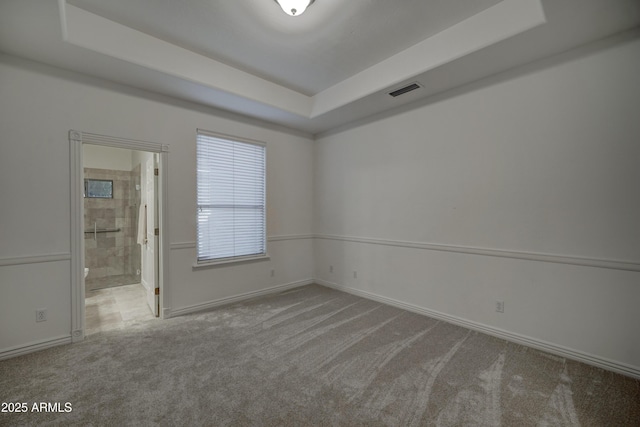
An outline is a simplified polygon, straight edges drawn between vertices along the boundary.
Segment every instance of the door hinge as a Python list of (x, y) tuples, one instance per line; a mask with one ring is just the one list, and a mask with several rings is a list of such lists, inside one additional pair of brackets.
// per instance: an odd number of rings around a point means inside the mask
[(157, 176), (159, 175), (159, 168), (154, 168), (154, 175)]
[(159, 295), (160, 294), (160, 290), (159, 288), (155, 288), (155, 295)]
[(155, 236), (159, 236), (159, 228), (155, 228), (154, 233)]

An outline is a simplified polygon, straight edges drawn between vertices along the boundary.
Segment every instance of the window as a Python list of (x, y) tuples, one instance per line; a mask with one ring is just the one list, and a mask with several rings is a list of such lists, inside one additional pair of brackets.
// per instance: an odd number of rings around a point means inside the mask
[(85, 198), (113, 198), (113, 180), (88, 179), (84, 179), (84, 192)]
[(197, 137), (197, 257), (198, 263), (229, 261), (266, 256), (265, 195), (265, 143), (243, 140), (198, 130)]

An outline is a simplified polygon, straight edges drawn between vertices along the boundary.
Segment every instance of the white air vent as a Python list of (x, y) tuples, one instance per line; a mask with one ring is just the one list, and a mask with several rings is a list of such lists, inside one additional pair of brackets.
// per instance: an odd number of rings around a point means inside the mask
[(415, 82), (401, 88), (400, 88), (388, 93), (393, 97), (397, 97), (404, 94), (420, 88), (422, 87), (419, 83)]

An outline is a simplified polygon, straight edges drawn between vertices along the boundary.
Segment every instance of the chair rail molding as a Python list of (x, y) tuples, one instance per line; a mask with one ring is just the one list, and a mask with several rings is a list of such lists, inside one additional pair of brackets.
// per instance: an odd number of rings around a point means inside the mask
[(385, 239), (323, 234), (317, 234), (313, 237), (317, 239), (339, 241), (395, 247), (409, 248), (436, 251), (451, 252), (475, 255), (518, 259), (534, 261), (574, 265), (620, 270), (640, 272), (640, 261), (616, 260), (553, 254), (486, 248), (467, 246), (392, 240)]
[(71, 253), (51, 253), (49, 254), (44, 254), (15, 257), (0, 258), (0, 267), (5, 266), (32, 264), (63, 261), (69, 261), (71, 258)]

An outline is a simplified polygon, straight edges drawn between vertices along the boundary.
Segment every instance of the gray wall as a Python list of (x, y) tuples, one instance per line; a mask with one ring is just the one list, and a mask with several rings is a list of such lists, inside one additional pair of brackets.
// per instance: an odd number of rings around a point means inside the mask
[[(68, 340), (71, 334), (70, 235), (70, 167), (68, 133), (70, 129), (99, 134), (165, 144), (169, 145), (168, 236), (170, 244), (169, 269), (163, 309), (165, 313), (193, 309), (230, 297), (263, 290), (274, 286), (310, 282), (313, 268), (311, 232), (312, 222), (312, 140), (307, 136), (233, 115), (93, 79), (6, 55), (0, 55), (0, 151), (0, 333), (0, 357)], [(196, 227), (196, 128), (264, 141), (267, 145), (267, 229), (270, 260), (242, 265), (194, 270)], [(35, 309), (47, 308), (48, 321), (35, 323)]]
[[(640, 84), (640, 40), (636, 37), (569, 53), (431, 99), (430, 101), (312, 140), (308, 137), (230, 115), (124, 88), (10, 57), (0, 56), (0, 126), (2, 133), (0, 164), (0, 186), (0, 354), (70, 336), (69, 160), (67, 134), (69, 129), (169, 144), (170, 290), (164, 309), (177, 312), (281, 284), (306, 283), (310, 278), (389, 299), (519, 337), (525, 337), (640, 371), (640, 346), (636, 329), (640, 321), (640, 272), (597, 267), (611, 259), (616, 266), (626, 260), (637, 267), (640, 260), (640, 167)], [(197, 127), (267, 142), (267, 211), (270, 261), (210, 269), (195, 269), (195, 132)], [(49, 321), (35, 324), (35, 308), (49, 308)], [(596, 266), (565, 264), (572, 257), (594, 262)], [(497, 314), (494, 309), (495, 300), (505, 300), (505, 313)], [(50, 220), (42, 221), (44, 208)]]
[[(436, 97), (418, 106), (318, 138), (315, 146), (314, 231), (323, 238), (315, 240), (316, 279), (391, 300), (519, 337), (568, 348), (578, 355), (590, 355), (632, 366), (640, 375), (640, 342), (636, 328), (640, 323), (640, 272), (565, 264), (574, 256), (587, 263), (606, 264), (608, 259), (640, 267), (640, 83), (640, 40), (636, 33), (537, 63)], [(505, 300), (505, 313), (495, 313), (496, 300)]]

